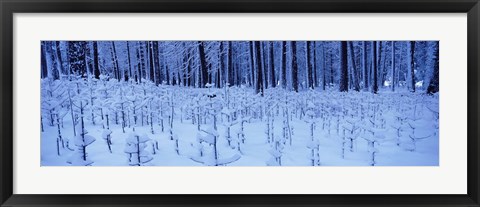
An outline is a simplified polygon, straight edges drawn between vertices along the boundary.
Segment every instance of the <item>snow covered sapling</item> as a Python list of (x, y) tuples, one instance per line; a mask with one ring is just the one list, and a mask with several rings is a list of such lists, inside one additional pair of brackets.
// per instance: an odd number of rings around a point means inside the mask
[(132, 113), (134, 120), (133, 132), (138, 125), (139, 121), (142, 121), (143, 123), (143, 120), (141, 116), (139, 117), (140, 114), (142, 114), (141, 111), (145, 103), (143, 97), (139, 96), (133, 89), (132, 92), (134, 94), (127, 96), (125, 96), (125, 99), (128, 101), (130, 110)]
[(277, 139), (275, 139), (275, 141), (271, 147), (268, 151), (271, 156), (273, 156), (265, 163), (269, 166), (282, 166), (282, 157), (283, 151), (285, 144), (285, 140)]
[(265, 106), (265, 112), (266, 120), (265, 133), (267, 136), (267, 143), (272, 143), (274, 140), (274, 129), (275, 113), (275, 109), (276, 111), (278, 105), (275, 101), (272, 96), (268, 96), (264, 98), (265, 100), (264, 104)]
[(311, 151), (310, 158), (312, 166), (316, 166), (320, 165), (319, 148), (319, 141), (314, 136), (314, 129), (316, 122), (315, 106), (313, 102), (308, 100), (307, 105), (307, 106), (305, 110), (305, 120), (304, 120), (308, 125), (309, 123), (310, 131), (310, 139), (308, 143), (307, 141), (307, 146)]
[(153, 158), (150, 154), (146, 149), (147, 145), (147, 142), (151, 140), (145, 135), (141, 136), (134, 132), (129, 135), (130, 136), (126, 139), (126, 143), (124, 151), (126, 153), (129, 155), (128, 164), (131, 166), (141, 166), (153, 160)]
[[(61, 124), (63, 121), (63, 119), (68, 112), (60, 109), (57, 106), (54, 110), (54, 114), (56, 118), (55, 121), (56, 126), (57, 124), (57, 138), (56, 142), (57, 148), (57, 155), (61, 156), (60, 155), (60, 144), (62, 148), (65, 148), (65, 140), (62, 136), (61, 129)], [(67, 144), (68, 146), (68, 140), (66, 140)]]
[(93, 143), (96, 139), (94, 137), (90, 136), (85, 128), (85, 124), (84, 119), (86, 106), (88, 105), (88, 100), (84, 100), (84, 96), (80, 94), (76, 97), (77, 101), (73, 102), (73, 106), (77, 107), (80, 112), (80, 123), (77, 127), (77, 132), (79, 133), (75, 136), (74, 140), (74, 144), (77, 146), (77, 150), (67, 162), (73, 165), (80, 165), (87, 166), (93, 163), (88, 157), (88, 155), (86, 151), (86, 147)]
[(361, 131), (359, 126), (358, 125), (361, 121), (356, 118), (350, 117), (349, 117), (345, 119), (345, 123), (343, 127), (344, 128), (344, 132), (343, 139), (344, 137), (343, 144), (343, 152), (344, 154), (347, 147), (348, 147), (350, 152), (354, 152), (354, 142), (359, 136)]
[(402, 133), (404, 130), (405, 124), (407, 117), (405, 114), (398, 112), (394, 112), (393, 115), (394, 116), (394, 120), (391, 126), (395, 131), (396, 143), (397, 146), (400, 146), (401, 142)]
[(179, 139), (178, 135), (175, 134), (174, 136), (175, 146), (174, 148), (178, 156), (179, 154), (180, 156), (179, 147)]
[[(49, 126), (54, 126), (55, 117), (54, 116), (53, 112), (54, 108), (58, 105), (58, 101), (57, 98), (61, 98), (63, 93), (64, 93), (63, 86), (64, 86), (61, 82), (60, 80), (55, 80), (52, 78), (47, 78), (43, 80), (42, 79), (41, 85), (42, 83), (41, 99), (42, 115), (46, 115), (48, 118), (49, 122)], [(48, 112), (48, 115), (47, 115), (43, 112)]]
[(311, 165), (314, 166), (320, 166), (320, 152), (319, 147), (320, 149), (320, 143), (318, 139), (314, 139), (308, 142), (307, 143), (307, 149), (308, 147), (311, 151), (311, 155), (310, 153), (309, 158), (311, 161)]
[(424, 121), (421, 119), (417, 119), (415, 120), (409, 120), (408, 123), (407, 123), (411, 130), (411, 132), (409, 135), (410, 141), (410, 145), (406, 144), (404, 146), (406, 150), (411, 151), (416, 151), (417, 145), (417, 141), (423, 140), (428, 138), (432, 136), (432, 134), (430, 131), (420, 130), (415, 130), (418, 128), (426, 128), (420, 126), (424, 125)]
[(289, 140), (290, 145), (292, 145), (292, 127), (290, 124), (290, 116), (289, 108), (290, 108), (288, 95), (285, 92), (285, 97), (283, 105), (282, 103), (283, 111), (283, 128), (282, 126), (283, 135), (282, 139), (287, 140)]
[[(202, 133), (197, 134), (197, 140), (199, 145), (195, 146), (200, 153), (200, 157), (196, 156), (189, 157), (194, 161), (201, 163), (208, 166), (221, 166), (229, 164), (236, 161), (242, 157), (238, 154), (233, 154), (232, 156), (225, 158), (220, 157), (220, 155), (217, 144), (217, 139), (219, 135), (217, 131), (212, 127), (211, 127), (206, 130), (202, 130)], [(204, 144), (210, 146), (210, 153), (204, 148)]]
[(90, 105), (91, 116), (91, 118), (90, 116), (93, 125), (95, 125), (95, 112), (96, 108), (95, 105), (95, 101), (93, 101), (97, 99), (96, 89), (97, 85), (97, 79), (90, 77), (87, 80), (87, 85), (89, 93), (88, 94), (90, 102), (89, 107)]
[(153, 123), (153, 119), (154, 111), (156, 110), (154, 110), (152, 102), (154, 101), (154, 98), (153, 97), (149, 97), (147, 100), (148, 104), (147, 114), (148, 113), (147, 119), (149, 119), (150, 128), (150, 132), (153, 134), (155, 133), (154, 130)]
[(237, 123), (236, 121), (233, 121), (232, 116), (233, 113), (232, 112), (228, 107), (224, 107), (221, 112), (227, 117), (227, 121), (224, 121), (223, 124), (225, 127), (226, 128), (225, 133), (225, 138), (227, 141), (229, 146), (232, 147), (232, 141), (231, 131), (231, 127)]
[(121, 120), (122, 132), (125, 133), (126, 121), (127, 121), (126, 118), (127, 107), (129, 106), (129, 100), (126, 99), (123, 89), (120, 86), (120, 89), (117, 94), (116, 99), (115, 101), (114, 99), (115, 112), (116, 116), (116, 120), (118, 120), (118, 111), (120, 111), (121, 116)]
[(375, 166), (377, 164), (376, 157), (379, 151), (377, 147), (377, 145), (378, 145), (382, 142), (388, 141), (386, 138), (386, 132), (388, 132), (384, 129), (379, 129), (371, 128), (373, 129), (369, 129), (371, 136), (365, 135), (367, 136), (361, 138), (364, 138), (367, 142), (367, 149), (371, 156), (370, 157), (370, 164), (371, 166)]
[(105, 129), (102, 133), (102, 137), (105, 141), (108, 147), (110, 153), (112, 153), (111, 144), (112, 146), (111, 137), (112, 131), (108, 129)]
[(169, 134), (170, 140), (172, 140), (174, 139), (173, 126), (174, 128), (173, 122), (174, 124), (174, 117), (175, 111), (174, 107), (175, 105), (173, 92), (171, 93), (170, 94), (170, 98), (168, 103), (169, 109), (170, 107), (169, 120), (168, 118), (169, 124)]

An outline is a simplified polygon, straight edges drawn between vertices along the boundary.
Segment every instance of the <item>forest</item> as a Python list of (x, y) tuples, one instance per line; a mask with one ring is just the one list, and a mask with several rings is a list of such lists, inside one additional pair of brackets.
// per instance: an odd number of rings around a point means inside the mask
[(439, 79), (439, 41), (41, 41), (41, 166), (62, 165), (103, 166), (198, 166), (317, 166), (438, 165)]

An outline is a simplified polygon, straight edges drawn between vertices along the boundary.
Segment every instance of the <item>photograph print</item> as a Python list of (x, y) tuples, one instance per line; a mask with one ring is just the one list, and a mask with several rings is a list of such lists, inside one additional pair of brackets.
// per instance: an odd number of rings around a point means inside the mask
[(40, 41), (41, 57), (40, 79), (41, 101), (40, 166), (287, 166), (439, 166), (439, 41), (239, 41), (53, 41)]

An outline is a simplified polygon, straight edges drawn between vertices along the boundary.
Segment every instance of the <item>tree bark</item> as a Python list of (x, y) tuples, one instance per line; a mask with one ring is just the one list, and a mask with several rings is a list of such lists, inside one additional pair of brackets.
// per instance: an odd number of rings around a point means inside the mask
[(395, 79), (396, 75), (395, 66), (395, 43), (394, 41), (390, 42), (392, 43), (391, 65), (392, 65), (392, 81), (391, 83), (392, 87), (392, 91), (395, 91), (395, 83), (396, 85)]
[(99, 63), (98, 45), (97, 41), (93, 41), (93, 59), (94, 73), (94, 77), (97, 79), (99, 79), (100, 74)]
[(41, 77), (44, 78), (48, 77), (48, 68), (46, 60), (46, 53), (45, 44), (46, 44), (43, 40), (41, 43)]
[(409, 47), (410, 49), (410, 62), (409, 64), (411, 84), (411, 92), (415, 92), (415, 60), (414, 62), (415, 41), (410, 41)]
[(148, 41), (147, 44), (148, 48), (147, 48), (149, 60), (149, 77), (150, 81), (154, 82), (155, 80), (154, 66), (153, 57), (153, 45), (152, 41)]
[(360, 88), (358, 79), (357, 74), (356, 64), (353, 43), (352, 41), (349, 41), (348, 47), (350, 52), (350, 61), (352, 65), (351, 66), (352, 72), (351, 70), (352, 78), (353, 88), (355, 91), (359, 91), (360, 89), (358, 88)]
[(276, 86), (275, 75), (274, 58), (274, 46), (273, 41), (270, 41), (269, 55), (270, 67), (270, 87), (274, 87)]
[(377, 41), (373, 41), (372, 47), (373, 51), (372, 57), (373, 75), (373, 93), (376, 94), (378, 93), (378, 85), (377, 80), (378, 70), (377, 53)]
[(306, 43), (306, 56), (307, 74), (307, 84), (306, 84), (308, 89), (313, 88), (313, 74), (311, 60), (311, 43), (312, 42), (308, 41)]
[(261, 42), (260, 41), (257, 41), (253, 42), (255, 49), (255, 53), (257, 69), (256, 72), (257, 72), (256, 79), (256, 91), (257, 95), (259, 92), (261, 96), (264, 96), (263, 85), (263, 76), (261, 60), (261, 53), (260, 46)]
[(114, 69), (115, 77), (119, 82), (121, 78), (120, 77), (120, 71), (118, 61), (116, 50), (115, 43), (114, 41), (110, 42), (112, 43), (112, 56), (114, 63)]
[(437, 42), (434, 47), (433, 58), (433, 74), (430, 81), (429, 85), (427, 89), (427, 93), (429, 94), (433, 94), (437, 92), (439, 92), (439, 43)]
[(297, 92), (298, 92), (298, 67), (296, 51), (296, 41), (291, 41), (292, 62), (292, 86), (294, 91)]
[(363, 67), (364, 77), (363, 76), (364, 83), (364, 88), (367, 92), (369, 89), (369, 82), (368, 84), (369, 77), (368, 75), (369, 73), (367, 65), (367, 45), (366, 41), (364, 41), (362, 42), (363, 46), (363, 51), (362, 55), (363, 63)]
[(200, 59), (200, 71), (201, 75), (200, 86), (201, 88), (205, 87), (206, 83), (207, 83), (208, 73), (204, 48), (203, 41), (198, 41), (198, 47)]
[(347, 42), (345, 41), (341, 41), (340, 54), (340, 68), (341, 66), (340, 75), (340, 80), (339, 91), (342, 92), (348, 92), (348, 72), (347, 55), (348, 57), (347, 50)]
[(281, 84), (284, 89), (285, 89), (287, 84), (286, 71), (286, 51), (287, 45), (286, 41), (283, 41), (282, 44), (282, 51), (281, 49), (282, 55), (282, 62), (281, 71), (282, 69)]

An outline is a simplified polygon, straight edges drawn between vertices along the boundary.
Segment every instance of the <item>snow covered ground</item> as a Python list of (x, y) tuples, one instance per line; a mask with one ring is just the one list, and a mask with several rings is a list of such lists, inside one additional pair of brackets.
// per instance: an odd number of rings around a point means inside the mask
[[(42, 83), (42, 109), (41, 166), (63, 166), (78, 165), (101, 166), (224, 166), (423, 166), (439, 166), (438, 94), (430, 96), (422, 92), (412, 93), (405, 91), (381, 91), (377, 94), (353, 91), (344, 93), (318, 89), (296, 93), (278, 88), (266, 89), (264, 96), (255, 95), (253, 89), (241, 87), (197, 89), (174, 86), (157, 86), (148, 82), (137, 84), (105, 80), (51, 81), (44, 79)], [(74, 133), (72, 117), (77, 127)], [(107, 140), (109, 134), (111, 146)]]

